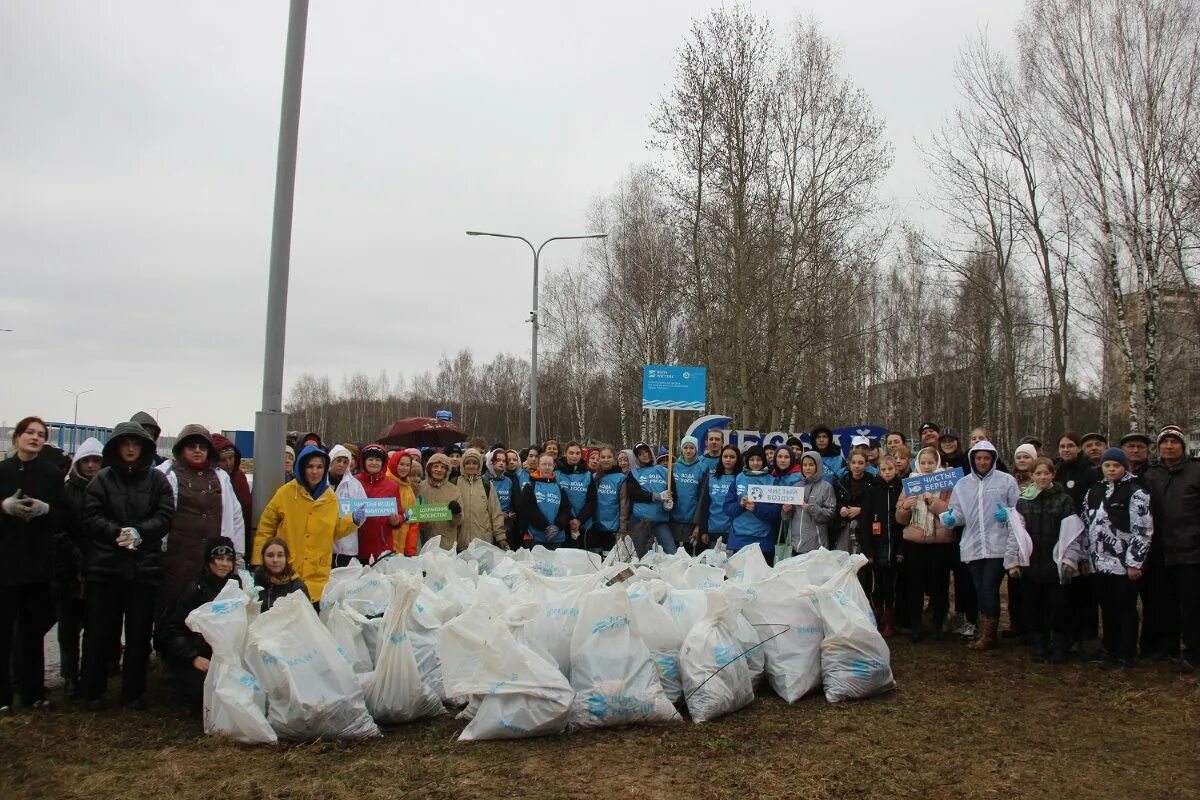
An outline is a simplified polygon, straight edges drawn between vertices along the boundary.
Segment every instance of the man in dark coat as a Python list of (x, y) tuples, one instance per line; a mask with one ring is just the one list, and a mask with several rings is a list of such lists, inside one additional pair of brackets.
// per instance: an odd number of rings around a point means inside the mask
[(1179, 670), (1187, 675), (1193, 673), (1200, 658), (1200, 463), (1187, 458), (1185, 435), (1179, 426), (1169, 425), (1161, 429), (1158, 438), (1159, 461), (1146, 472), (1145, 481), (1150, 493), (1154, 528), (1150, 557), (1147, 561), (1146, 574), (1160, 568), (1165, 579), (1151, 600), (1158, 629), (1156, 648), (1159, 654), (1170, 656), (1176, 653), (1182, 633), (1183, 648), (1179, 662)]

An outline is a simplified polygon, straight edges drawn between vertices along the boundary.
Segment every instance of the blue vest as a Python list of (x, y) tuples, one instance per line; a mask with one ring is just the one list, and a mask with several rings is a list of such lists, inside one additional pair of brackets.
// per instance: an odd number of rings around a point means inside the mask
[(513, 503), (514, 495), (517, 490), (516, 483), (516, 479), (512, 476), (506, 474), (496, 478), (490, 478), (490, 482), (493, 489), (496, 493), (502, 512), (509, 513), (513, 510)]
[(710, 474), (708, 481), (709, 507), (707, 529), (710, 534), (728, 534), (730, 529), (730, 521), (724, 510), (724, 504), (729, 492), (729, 488), (733, 483), (736, 476), (726, 474), (720, 475)]
[[(556, 479), (561, 487), (566, 490), (573, 518), (578, 519), (585, 503), (589, 487), (592, 481), (592, 474), (588, 471), (576, 473), (570, 473), (562, 471), (555, 471)], [(584, 525), (585, 529), (590, 527), (590, 521)]]
[(776, 483), (781, 486), (792, 486), (803, 485), (805, 480), (802, 471), (798, 471), (788, 473), (777, 478)]
[[(751, 543), (761, 544), (765, 541), (774, 546), (773, 535), (776, 526), (760, 518), (751, 512), (744, 511), (732, 520), (732, 534), (729, 541), (730, 549), (735, 551)], [(776, 482), (771, 475), (748, 475), (743, 472), (736, 476), (734, 482), (739, 500), (746, 495), (747, 487), (751, 485), (772, 485)]]
[(594, 519), (595, 525), (602, 530), (615, 533), (619, 530), (620, 522), (620, 494), (621, 486), (626, 478), (624, 472), (617, 471), (614, 473), (602, 475), (597, 482), (596, 487), (597, 504)]
[[(631, 473), (639, 485), (648, 492), (656, 494), (667, 491), (667, 473), (664, 467), (657, 465), (634, 468)], [(668, 522), (668, 515), (661, 502), (654, 502), (637, 502), (633, 504), (632, 516), (636, 520), (643, 520), (651, 522)]]
[(517, 477), (519, 489), (522, 489), (531, 482), (531, 474), (523, 467), (517, 471)]
[[(561, 507), (561, 491), (557, 482), (541, 481), (532, 481), (534, 497), (538, 508), (550, 524), (554, 524)], [(562, 543), (565, 539), (565, 531), (560, 530), (554, 538), (548, 539), (544, 530), (537, 528), (530, 523), (528, 530), (535, 543)]]
[(704, 466), (705, 470), (709, 473), (710, 477), (720, 464), (720, 456), (714, 457), (704, 455), (700, 455), (699, 460)]
[(694, 522), (697, 506), (699, 501), (700, 481), (706, 471), (706, 467), (702, 461), (698, 460), (689, 466), (680, 461), (676, 461), (673, 466), (673, 485), (674, 507), (670, 515), (672, 522), (690, 524)]

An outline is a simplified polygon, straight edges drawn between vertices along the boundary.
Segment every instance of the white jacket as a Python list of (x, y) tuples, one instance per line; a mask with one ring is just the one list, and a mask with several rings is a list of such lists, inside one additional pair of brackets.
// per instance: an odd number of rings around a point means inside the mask
[[(960, 541), (961, 560), (965, 562), (988, 558), (1004, 559), (1009, 541), (1009, 529), (1007, 523), (998, 522), (995, 517), (998, 505), (1013, 515), (1020, 491), (1017, 482), (1011, 475), (998, 471), (995, 467), (996, 449), (987, 440), (978, 442), (967, 452), (971, 471), (956, 484), (952, 492), (949, 505), (957, 524), (964, 526)], [(975, 470), (973, 459), (975, 452), (985, 451), (993, 453), (993, 468), (982, 478)]]
[[(241, 506), (235, 494), (228, 474), (221, 469), (215, 467), (214, 471), (218, 479), (222, 500), (221, 535), (230, 538), (233, 542), (239, 563), (244, 563), (245, 527)], [(157, 467), (167, 478), (172, 490), (177, 508), (178, 502), (178, 479), (173, 469), (174, 461), (165, 461)], [(167, 537), (163, 538), (163, 550), (167, 547)]]
[[(335, 493), (339, 500), (346, 499), (367, 499), (365, 489), (355, 476), (351, 474), (349, 469), (335, 489)], [(333, 550), (334, 555), (357, 556), (359, 551), (357, 530), (352, 530), (348, 535), (334, 541)], [(342, 445), (336, 445), (330, 451), (329, 455), (330, 461), (339, 456), (351, 457), (350, 451)]]

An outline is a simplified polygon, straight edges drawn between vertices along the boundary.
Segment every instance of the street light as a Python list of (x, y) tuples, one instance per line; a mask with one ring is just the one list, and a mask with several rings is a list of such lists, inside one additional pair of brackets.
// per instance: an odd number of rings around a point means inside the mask
[(537, 443), (537, 366), (538, 314), (539, 261), (541, 249), (549, 242), (560, 240), (597, 239), (607, 238), (607, 233), (566, 236), (556, 236), (547, 239), (535, 248), (533, 244), (523, 236), (477, 231), (466, 231), (467, 236), (482, 236), (520, 240), (529, 246), (534, 256), (532, 311), (529, 320), (532, 324), (531, 372), (530, 381), (530, 443)]
[(74, 412), (71, 441), (71, 453), (75, 452), (76, 448), (77, 436), (78, 405), (80, 395), (94, 391), (94, 389), (75, 391), (67, 389), (62, 390), (73, 395), (74, 395)]

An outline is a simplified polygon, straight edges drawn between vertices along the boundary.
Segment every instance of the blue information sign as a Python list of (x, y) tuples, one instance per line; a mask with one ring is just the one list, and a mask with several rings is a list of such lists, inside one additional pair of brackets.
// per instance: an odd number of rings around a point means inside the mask
[(649, 409), (689, 411), (701, 411), (705, 410), (706, 390), (706, 368), (698, 366), (646, 365), (643, 369), (643, 394), (642, 407)]
[(903, 480), (904, 493), (909, 497), (919, 496), (927, 492), (934, 493), (953, 488), (956, 483), (964, 477), (964, 471), (960, 468), (955, 468), (911, 476)]
[(349, 515), (354, 510), (360, 507), (366, 508), (366, 517), (386, 517), (397, 512), (397, 502), (395, 497), (388, 498), (339, 498), (339, 509), (342, 516)]

